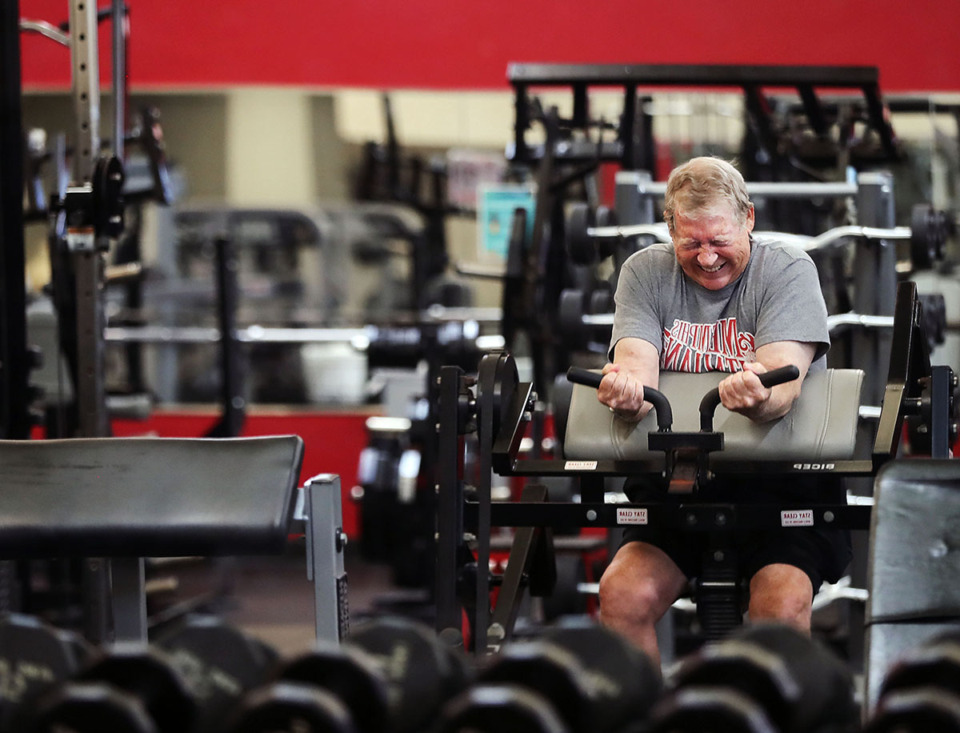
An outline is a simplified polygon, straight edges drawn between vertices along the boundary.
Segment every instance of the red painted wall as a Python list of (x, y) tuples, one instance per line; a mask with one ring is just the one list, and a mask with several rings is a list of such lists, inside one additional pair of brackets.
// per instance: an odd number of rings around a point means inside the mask
[[(361, 0), (315, 2), (242, 0), (204, 2), (127, 0), (131, 8), (130, 82), (133, 88), (290, 84), (327, 87), (505, 89), (508, 62), (868, 65), (879, 67), (882, 91), (952, 91), (960, 89), (960, 11), (957, 1), (904, 3), (900, 0), (813, 0), (786, 2), (691, 0), (681, 3), (610, 0), (593, 4), (563, 0), (489, 0), (478, 2)], [(33, 35), (22, 37), (24, 84), (29, 88), (69, 85), (69, 58), (66, 49)], [(67, 17), (66, 0), (20, 0), (21, 17), (59, 22)], [(103, 25), (101, 39), (108, 35), (109, 25)]]

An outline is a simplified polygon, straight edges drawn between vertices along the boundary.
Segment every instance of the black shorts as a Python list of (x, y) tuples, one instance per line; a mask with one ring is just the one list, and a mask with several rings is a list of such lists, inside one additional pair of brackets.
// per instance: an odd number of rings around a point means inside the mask
[[(741, 575), (748, 580), (765, 565), (785, 564), (799, 568), (809, 576), (815, 594), (823, 581), (834, 583), (842, 577), (852, 557), (850, 530), (815, 527), (777, 528), (767, 530), (727, 532), (725, 541), (736, 551)], [(635, 479), (627, 479), (624, 490), (631, 502), (685, 503), (702, 502), (771, 502), (771, 494), (779, 501), (786, 503), (813, 501), (820, 503), (845, 503), (845, 491), (841, 480), (835, 477), (817, 478), (799, 476), (775, 479), (776, 489), (747, 484), (755, 478), (742, 478), (738, 483), (717, 481), (695, 495), (667, 494), (666, 487)], [(653, 545), (664, 551), (689, 579), (699, 576), (704, 553), (708, 548), (709, 532), (688, 532), (660, 525), (633, 525), (624, 530), (622, 544), (634, 541), (642, 541)]]

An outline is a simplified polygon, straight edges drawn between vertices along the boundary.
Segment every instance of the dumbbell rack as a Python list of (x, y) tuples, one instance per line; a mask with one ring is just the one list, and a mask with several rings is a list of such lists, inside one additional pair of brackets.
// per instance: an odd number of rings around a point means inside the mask
[[(536, 400), (532, 384), (519, 382), (513, 358), (502, 352), (484, 357), (475, 383), (456, 366), (441, 369), (439, 423), (440, 455), (438, 529), (437, 629), (460, 628), (462, 606), (468, 609), (473, 648), (478, 654), (496, 648), (498, 640), (509, 638), (513, 628), (501, 624), (516, 617), (500, 608), (519, 603), (526, 582), (535, 583), (535, 577), (522, 577), (530, 571), (537, 551), (550, 550), (546, 529), (553, 527), (621, 527), (624, 512), (643, 508), (648, 514), (648, 521), (673, 527), (723, 532), (781, 525), (781, 512), (794, 508), (808, 510), (811, 506), (707, 504), (668, 506), (646, 503), (641, 506), (604, 503), (603, 478), (639, 475), (662, 475), (663, 461), (521, 459), (519, 449)], [(870, 477), (898, 452), (904, 417), (925, 412), (936, 435), (937, 451), (948, 451), (954, 414), (952, 394), (953, 374), (947, 367), (930, 367), (920, 305), (915, 283), (901, 283), (895, 309), (890, 368), (873, 450), (868, 458), (832, 461), (827, 464), (805, 464), (792, 461), (725, 461), (723, 475), (749, 476), (815, 474), (821, 476)], [(517, 502), (492, 502), (490, 475), (532, 478), (543, 476), (576, 476), (581, 487), (581, 503), (547, 503), (532, 494)], [(520, 577), (503, 579), (497, 602), (496, 625), (491, 622), (489, 560), (491, 527), (519, 527), (508, 564), (515, 567)], [(814, 525), (856, 529), (869, 529), (871, 506), (861, 503), (816, 505), (812, 514)], [(463, 435), (476, 429), (480, 447), (475, 492), (467, 492), (462, 475)], [(474, 554), (466, 539), (475, 538), (476, 570), (464, 572)]]

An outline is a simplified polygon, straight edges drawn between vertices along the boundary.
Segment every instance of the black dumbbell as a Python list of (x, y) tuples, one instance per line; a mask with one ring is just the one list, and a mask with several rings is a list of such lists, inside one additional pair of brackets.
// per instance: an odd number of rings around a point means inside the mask
[(913, 206), (911, 213), (911, 237), (910, 241), (911, 261), (914, 269), (918, 270), (932, 268), (937, 262), (943, 258), (945, 245), (948, 239), (955, 234), (956, 226), (952, 213), (934, 209), (932, 205), (924, 203), (918, 203)]
[(903, 654), (888, 670), (881, 685), (876, 708), (870, 715), (863, 733), (912, 733), (916, 731), (935, 731), (942, 733), (960, 731), (960, 633), (949, 632), (936, 636)]
[(852, 676), (847, 668), (833, 652), (807, 634), (782, 624), (760, 623), (740, 630), (720, 641), (709, 644), (680, 663), (668, 694), (655, 708), (651, 716), (650, 733), (702, 733), (706, 731), (801, 733), (853, 730), (859, 721), (859, 711), (854, 699)]
[(567, 253), (573, 263), (581, 265), (591, 265), (613, 254), (614, 246), (614, 239), (599, 239), (591, 236), (588, 232), (589, 228), (617, 226), (616, 215), (614, 211), (605, 206), (591, 207), (588, 203), (578, 202), (569, 205), (565, 219), (565, 240)]
[(478, 675), (478, 683), (446, 705), (437, 728), (443, 733), (464, 730), (491, 731), (569, 731), (573, 733), (607, 733), (641, 725), (661, 692), (659, 671), (648, 657), (616, 633), (591, 621), (565, 623), (548, 629), (537, 639), (509, 643)]
[(16, 717), (22, 706), (29, 706), (34, 696), (59, 681), (68, 679), (76, 674), (93, 654), (93, 648), (79, 636), (72, 632), (57, 628), (35, 617), (22, 614), (10, 614), (0, 618), (0, 668), (5, 676), (0, 689), (0, 731), (6, 732), (17, 730)]
[[(280, 665), (276, 680), (280, 684), (256, 692), (257, 704), (245, 704), (246, 716), (256, 718), (266, 706), (272, 709), (272, 722), (282, 721), (286, 710), (288, 723), (299, 714), (303, 687), (315, 688), (331, 694), (349, 711), (352, 723), (358, 733), (410, 733), (427, 728), (434, 719), (439, 707), (469, 684), (470, 671), (462, 652), (442, 643), (433, 630), (419, 622), (401, 617), (384, 617), (358, 625), (343, 645), (319, 643), (315, 648)], [(239, 732), (274, 731), (275, 727), (253, 728), (248, 720), (239, 720), (232, 730)]]
[[(599, 342), (605, 348), (610, 336), (614, 307), (613, 292), (605, 286), (588, 291), (577, 289), (565, 289), (561, 291), (558, 303), (558, 323), (560, 335), (565, 345), (571, 350), (588, 350), (590, 343)], [(598, 325), (584, 321), (586, 316), (610, 316), (610, 322), (605, 325)]]
[(277, 652), (266, 644), (215, 616), (190, 616), (175, 627), (162, 634), (156, 641), (156, 646), (166, 652), (172, 665), (182, 676), (199, 708), (196, 730), (209, 731), (220, 725), (223, 717), (248, 691), (265, 684), (273, 673), (278, 657)]
[(157, 733), (190, 733), (196, 729), (199, 708), (182, 676), (177, 672), (169, 657), (160, 649), (136, 642), (117, 643), (97, 656), (71, 679), (58, 684), (36, 698), (21, 729), (25, 733), (52, 733), (63, 729), (77, 733), (92, 733), (130, 731)]
[(286, 731), (308, 731), (312, 733), (358, 733), (351, 712), (343, 702), (330, 692), (308, 684), (292, 682), (275, 682), (256, 689), (243, 698), (239, 704), (232, 712), (223, 730), (232, 733), (260, 733), (264, 731), (279, 733)]

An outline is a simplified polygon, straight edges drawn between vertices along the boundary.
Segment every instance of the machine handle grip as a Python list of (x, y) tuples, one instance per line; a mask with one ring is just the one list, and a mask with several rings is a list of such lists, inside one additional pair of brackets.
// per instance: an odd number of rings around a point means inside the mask
[(569, 367), (566, 374), (568, 381), (578, 384), (594, 388), (599, 388), (604, 375), (591, 370), (578, 367)]
[(787, 365), (759, 375), (760, 382), (764, 387), (768, 388), (791, 381), (795, 380), (799, 378), (800, 372), (798, 367), (794, 365)]
[[(665, 395), (652, 387), (644, 387), (644, 400), (652, 405), (656, 413), (658, 430), (662, 432), (670, 432), (672, 424), (672, 409)], [(567, 372), (567, 378), (570, 382), (598, 389), (604, 375), (590, 370), (577, 367), (570, 367)]]
[[(719, 388), (715, 388), (705, 395), (699, 407), (700, 417), (700, 429), (704, 432), (713, 432), (713, 417), (716, 409), (721, 402)], [(761, 383), (764, 387), (769, 388), (799, 378), (800, 373), (798, 367), (794, 365), (787, 365), (758, 375)]]

